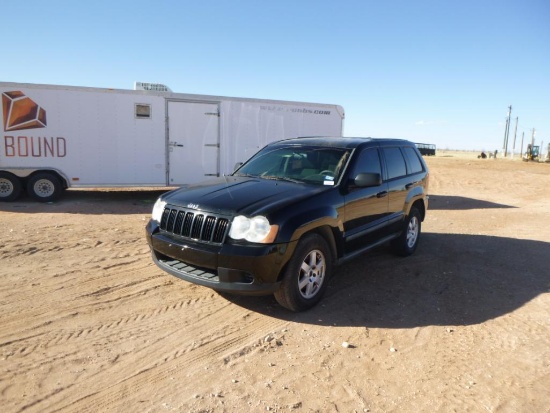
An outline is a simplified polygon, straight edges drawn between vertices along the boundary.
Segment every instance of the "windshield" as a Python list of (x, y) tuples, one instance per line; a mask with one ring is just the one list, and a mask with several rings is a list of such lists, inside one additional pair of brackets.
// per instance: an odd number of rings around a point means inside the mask
[(258, 153), (232, 175), (239, 176), (247, 176), (260, 177), (266, 179), (277, 179), (331, 186), (336, 184), (348, 160), (350, 151), (342, 148), (306, 146), (289, 146), (285, 147), (267, 147)]

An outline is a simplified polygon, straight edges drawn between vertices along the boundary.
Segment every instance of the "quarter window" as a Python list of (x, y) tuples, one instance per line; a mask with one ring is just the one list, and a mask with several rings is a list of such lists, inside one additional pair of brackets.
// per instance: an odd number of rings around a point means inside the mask
[(421, 163), (418, 157), (417, 153), (413, 148), (409, 147), (405, 147), (404, 150), (405, 154), (407, 158), (410, 169), (409, 173), (418, 173), (423, 171), (423, 168)]

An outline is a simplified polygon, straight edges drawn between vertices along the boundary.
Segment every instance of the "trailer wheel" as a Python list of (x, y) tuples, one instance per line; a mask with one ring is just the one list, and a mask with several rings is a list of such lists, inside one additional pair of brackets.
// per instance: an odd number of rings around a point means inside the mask
[(50, 202), (59, 198), (63, 189), (60, 179), (55, 174), (46, 172), (40, 172), (30, 177), (27, 183), (27, 191), (31, 197), (40, 202)]
[(0, 201), (4, 201), (7, 202), (16, 200), (19, 196), (21, 192), (22, 188), (22, 184), (20, 179), (16, 176), (10, 173), (6, 172), (0, 172)]

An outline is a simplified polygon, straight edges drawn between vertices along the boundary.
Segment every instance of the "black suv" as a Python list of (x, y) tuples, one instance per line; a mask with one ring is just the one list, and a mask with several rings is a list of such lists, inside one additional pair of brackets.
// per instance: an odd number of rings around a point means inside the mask
[(414, 143), (405, 140), (331, 137), (313, 137), (284, 140), (267, 145), (230, 175), (166, 193), (157, 200), (146, 233), (155, 263), (162, 269), (179, 278), (223, 292), (254, 295), (273, 294), (281, 305), (293, 311), (307, 310), (321, 299), (331, 275), (333, 265), (341, 263), (389, 240), (396, 253), (406, 256), (415, 252), (428, 205), (428, 169)]

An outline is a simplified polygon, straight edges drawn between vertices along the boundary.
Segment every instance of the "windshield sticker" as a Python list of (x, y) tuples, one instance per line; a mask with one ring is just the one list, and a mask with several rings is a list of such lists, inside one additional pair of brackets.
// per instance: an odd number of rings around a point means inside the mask
[(324, 180), (323, 185), (328, 186), (334, 186), (334, 181), (332, 180)]

